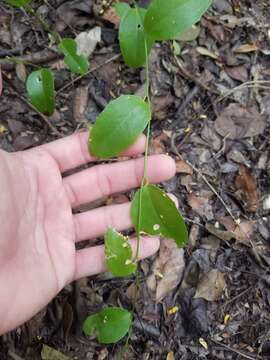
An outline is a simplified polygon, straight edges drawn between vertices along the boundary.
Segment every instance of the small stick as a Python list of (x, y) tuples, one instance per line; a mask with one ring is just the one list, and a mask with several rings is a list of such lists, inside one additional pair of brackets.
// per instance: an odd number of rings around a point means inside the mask
[(14, 360), (25, 360), (23, 358), (17, 355), (17, 354), (10, 350), (8, 350), (8, 355)]
[(61, 88), (56, 92), (56, 96), (58, 95), (69, 87), (75, 83), (79, 80), (83, 78), (93, 72), (108, 64), (117, 59), (122, 55), (118, 54), (108, 59), (103, 63), (89, 70), (86, 74), (82, 75), (81, 75), (77, 77), (73, 80), (69, 82)]
[(262, 359), (261, 356), (257, 355), (257, 354), (253, 356), (254, 355), (251, 355), (244, 353), (241, 351), (233, 348), (218, 341), (211, 339), (210, 339), (212, 342), (222, 347), (239, 355), (245, 358), (246, 359), (253, 360), (258, 359)]

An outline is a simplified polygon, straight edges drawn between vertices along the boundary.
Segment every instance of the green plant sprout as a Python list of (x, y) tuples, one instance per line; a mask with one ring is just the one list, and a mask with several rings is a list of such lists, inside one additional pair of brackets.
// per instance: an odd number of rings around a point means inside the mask
[[(137, 236), (137, 247), (134, 257), (128, 239), (113, 229), (108, 229), (105, 235), (105, 255), (107, 268), (114, 275), (119, 277), (135, 274), (136, 280), (136, 293), (138, 293), (138, 262), (141, 233), (172, 238), (180, 248), (188, 241), (188, 232), (184, 221), (175, 204), (166, 193), (157, 186), (149, 184), (147, 170), (151, 122), (151, 102), (149, 66), (148, 62), (149, 54), (156, 41), (184, 39), (189, 38), (189, 31), (199, 20), (211, 4), (213, 0), (152, 0), (148, 9), (139, 8), (134, 0), (132, 7), (126, 3), (119, 3), (115, 5), (117, 13), (121, 19), (119, 30), (119, 40), (121, 52), (125, 62), (129, 67), (137, 68), (145, 65), (146, 73), (145, 93), (143, 98), (133, 95), (123, 95), (111, 101), (97, 118), (89, 136), (89, 152), (102, 159), (116, 157), (135, 142), (139, 136), (146, 129), (147, 136), (144, 161), (144, 172), (140, 188), (136, 193), (132, 201), (130, 214)], [(130, 332), (136, 299), (136, 294), (132, 312), (122, 308), (114, 307), (108, 307), (88, 317), (84, 322), (83, 330), (86, 335), (90, 335), (95, 332), (100, 343), (108, 344), (117, 342)], [(28, 95), (33, 105), (41, 112), (47, 115), (51, 115), (55, 108), (54, 76), (50, 69), (40, 69), (29, 75), (26, 85)], [(89, 71), (89, 64), (87, 58), (78, 54), (76, 42), (72, 39), (63, 39), (48, 30), (52, 35), (60, 50), (64, 55), (64, 61), (72, 73), (84, 75)], [(32, 0), (5, 0), (11, 5), (17, 7), (23, 7), (28, 14), (34, 15), (34, 11), (29, 5)], [(45, 30), (49, 29), (43, 19), (37, 18)], [(175, 51), (180, 53), (181, 49), (174, 44)], [(194, 37), (194, 29), (191, 38)]]
[[(147, 164), (150, 136), (151, 114), (150, 79), (148, 61), (150, 51), (155, 42), (161, 40), (174, 40), (187, 31), (198, 21), (211, 4), (212, 0), (152, 0), (148, 9), (140, 8), (134, 3), (134, 8), (125, 3), (120, 3), (115, 6), (117, 12), (121, 19), (119, 30), (119, 41), (122, 55), (126, 64), (131, 67), (135, 68), (146, 65), (146, 82), (145, 95), (143, 99), (133, 95), (122, 96), (110, 102), (103, 112), (98, 116), (89, 136), (89, 151), (97, 157), (106, 158), (118, 156), (121, 152), (134, 143), (140, 134), (147, 128), (147, 137), (144, 162), (144, 172), (140, 189), (136, 192), (131, 205), (131, 219), (137, 234), (137, 245), (136, 254), (132, 258), (132, 251), (127, 238), (112, 229), (108, 229), (105, 235), (105, 255), (107, 268), (115, 276), (125, 276), (136, 273), (136, 291), (138, 282), (138, 272), (137, 267), (141, 233), (163, 236), (174, 240), (178, 247), (184, 246), (188, 239), (188, 233), (183, 219), (174, 203), (166, 193), (157, 186), (149, 184), (147, 174)], [(107, 307), (100, 312), (90, 316), (85, 320), (83, 329), (86, 336), (96, 332), (100, 343), (115, 343), (129, 333), (132, 322), (133, 314), (121, 308)], [(130, 315), (128, 322), (126, 314)]]

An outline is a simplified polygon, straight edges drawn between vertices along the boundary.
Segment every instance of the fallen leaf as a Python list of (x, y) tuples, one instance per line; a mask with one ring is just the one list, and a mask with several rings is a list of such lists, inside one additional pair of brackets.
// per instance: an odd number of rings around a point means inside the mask
[(205, 197), (197, 196), (193, 193), (188, 196), (188, 202), (192, 209), (196, 212), (201, 216), (205, 216), (208, 220), (212, 220), (214, 218), (211, 205), (209, 203), (209, 199)]
[(217, 270), (218, 269), (214, 269), (209, 272), (203, 275), (199, 282), (194, 298), (203, 298), (208, 301), (216, 301), (220, 299), (226, 284), (225, 281), (224, 274)]
[(106, 10), (102, 16), (103, 19), (107, 21), (108, 21), (116, 26), (116, 28), (118, 28), (121, 20), (116, 11), (115, 7), (110, 7), (110, 8)]
[(233, 103), (223, 110), (223, 111), (218, 117), (215, 122), (215, 129), (221, 136), (226, 137), (233, 140), (238, 139), (256, 136), (262, 133), (266, 126), (264, 116), (260, 115), (258, 111), (254, 108), (249, 108), (249, 109), (241, 107), (239, 104)]
[(87, 58), (92, 54), (95, 49), (97, 44), (101, 41), (101, 27), (97, 26), (95, 27), (89, 31), (85, 32), (81, 32), (80, 34), (76, 36), (75, 40), (77, 44), (77, 51), (78, 55), (83, 55), (87, 57)]
[(41, 355), (41, 359), (44, 360), (71, 360), (71, 358), (52, 348), (46, 345), (43, 345)]
[(237, 53), (247, 53), (254, 52), (259, 50), (259, 47), (255, 44), (246, 44), (242, 45), (234, 49), (234, 52)]
[(88, 86), (81, 86), (75, 89), (75, 91), (73, 101), (73, 115), (74, 121), (79, 123), (85, 121), (87, 124), (87, 120), (85, 116), (85, 112), (87, 108), (89, 96), (88, 90)]
[(252, 239), (254, 235), (255, 228), (254, 226), (254, 222), (248, 220), (240, 219), (240, 224), (236, 225), (232, 218), (228, 216), (219, 219), (220, 223), (224, 225), (227, 230), (231, 232), (237, 242), (241, 243), (247, 246), (250, 246), (250, 242)]
[(244, 195), (247, 205), (247, 211), (250, 212), (256, 212), (258, 208), (259, 204), (259, 198), (257, 188), (257, 183), (255, 178), (247, 167), (241, 164), (239, 170), (239, 174), (236, 178), (235, 183), (236, 187), (242, 191)]
[(176, 160), (176, 172), (178, 173), (182, 173), (191, 175), (193, 174), (193, 170), (190, 166), (190, 165), (187, 164), (186, 161), (182, 160), (178, 160), (177, 162)]
[(231, 78), (242, 82), (246, 82), (248, 79), (248, 72), (246, 66), (242, 65), (238, 65), (240, 66), (226, 67), (225, 70), (226, 72)]
[(167, 355), (166, 360), (175, 360), (175, 357), (173, 352), (171, 350)]
[(27, 77), (27, 73), (25, 65), (23, 63), (19, 63), (15, 66), (17, 77), (23, 82), (25, 82)]
[(166, 152), (164, 142), (163, 144), (164, 137), (168, 138), (167, 137), (166, 135), (162, 133), (160, 136), (157, 136), (151, 139), (150, 144), (149, 152), (151, 154), (149, 155), (162, 154)]
[(217, 59), (219, 58), (219, 54), (217, 54), (211, 51), (206, 48), (202, 47), (197, 47), (196, 49), (199, 54), (205, 56), (209, 57), (213, 59)]
[(162, 239), (158, 258), (155, 261), (152, 268), (152, 274), (148, 278), (146, 283), (147, 283), (148, 288), (153, 295), (153, 298), (158, 302), (162, 300), (168, 293), (177, 287), (181, 280), (185, 268), (184, 249), (178, 248), (176, 244), (169, 239)]

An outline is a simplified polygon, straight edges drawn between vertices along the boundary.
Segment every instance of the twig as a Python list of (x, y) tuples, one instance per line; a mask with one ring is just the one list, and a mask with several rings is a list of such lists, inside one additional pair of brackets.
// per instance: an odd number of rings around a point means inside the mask
[(69, 82), (61, 88), (56, 92), (56, 96), (58, 95), (69, 87), (74, 84), (81, 79), (93, 72), (108, 64), (117, 59), (122, 55), (118, 54), (108, 59), (103, 63), (94, 67), (87, 72), (86, 74), (82, 75), (81, 75), (77, 77), (71, 81)]
[[(235, 223), (237, 225), (239, 225), (239, 220), (235, 218), (235, 217), (232, 212), (227, 205), (223, 199), (218, 193), (212, 185), (202, 173), (200, 170), (195, 167), (192, 163), (185, 159), (186, 163), (201, 177), (208, 186), (210, 189), (216, 196), (220, 201), (224, 207)], [(180, 159), (183, 159), (178, 150), (175, 144), (174, 138), (175, 140), (175, 133), (172, 137), (172, 146), (173, 150)]]
[(269, 86), (266, 86), (267, 84), (269, 85), (270, 83), (270, 81), (264, 80), (252, 80), (254, 81), (249, 81), (242, 84), (230, 90), (224, 94), (219, 97), (216, 101), (216, 103), (220, 102), (221, 101), (235, 92), (244, 88), (257, 87), (263, 89), (270, 89)]
[(226, 302), (222, 307), (224, 308), (228, 305), (235, 301), (236, 300), (240, 298), (247, 293), (252, 289), (252, 286), (250, 286), (250, 287), (246, 289), (240, 293), (238, 294), (234, 297)]
[(1, 59), (0, 60), (0, 64), (3, 70), (11, 70), (15, 67), (15, 63), (22, 62), (26, 62), (31, 63), (36, 65), (46, 63), (53, 60), (59, 56), (56, 52), (45, 49), (45, 50), (31, 54), (24, 55), (16, 57), (12, 59), (7, 58)]
[(175, 60), (178, 66), (185, 77), (189, 78), (189, 79), (200, 87), (206, 90), (207, 91), (219, 96), (221, 95), (220, 92), (212, 88), (211, 88), (202, 82), (201, 82), (199, 78), (197, 78), (188, 72), (186, 68), (180, 59), (175, 55), (174, 56)]
[(12, 351), (10, 350), (8, 350), (8, 355), (14, 360), (24, 360), (24, 359)]
[(211, 339), (210, 339), (212, 342), (222, 347), (239, 355), (246, 359), (253, 360), (262, 359), (261, 356), (257, 355), (257, 354), (254, 356), (249, 353), (250, 354), (247, 354), (239, 350), (233, 348), (227, 345), (215, 340)]
[(38, 114), (44, 121), (53, 132), (59, 136), (63, 137), (62, 136), (62, 135), (50, 122), (47, 117), (36, 109), (28, 100), (18, 93), (18, 92), (11, 82), (7, 75), (3, 72), (2, 72), (4, 80), (11, 86), (13, 94), (23, 102), (30, 108)]

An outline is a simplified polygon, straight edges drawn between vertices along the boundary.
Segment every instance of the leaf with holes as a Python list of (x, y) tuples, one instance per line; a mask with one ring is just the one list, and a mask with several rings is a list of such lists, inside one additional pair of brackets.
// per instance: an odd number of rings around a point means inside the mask
[(122, 3), (116, 3), (114, 6), (116, 10), (117, 14), (121, 19), (126, 15), (130, 8), (130, 6), (126, 3), (120, 2)]
[(90, 316), (86, 319), (83, 326), (83, 330), (86, 335), (89, 336), (95, 331), (98, 337), (98, 341), (103, 344), (108, 344), (117, 342), (125, 336), (129, 331), (132, 321), (132, 317), (130, 313), (126, 310), (121, 308), (115, 307), (110, 307), (102, 310), (98, 313)]
[(136, 271), (137, 266), (132, 260), (132, 250), (127, 238), (121, 234), (112, 229), (108, 229), (105, 235), (105, 252), (106, 264), (108, 269), (113, 275), (118, 276), (128, 276)]
[(146, 14), (146, 10), (141, 8), (130, 8), (122, 19), (120, 24), (119, 33), (119, 40), (120, 44), (121, 52), (125, 61), (128, 66), (135, 68), (139, 67), (145, 64), (146, 60), (146, 52), (148, 56), (154, 42), (144, 31), (143, 26), (143, 20)]
[[(184, 246), (188, 239), (188, 232), (184, 221), (176, 206), (166, 193), (159, 188), (153, 185), (146, 185), (137, 191), (132, 202), (131, 211), (131, 216), (133, 224), (137, 232), (141, 232), (142, 231), (152, 235), (160, 235), (169, 238), (174, 239), (178, 247)], [(140, 211), (141, 215), (140, 220), (138, 215)]]
[(54, 76), (50, 69), (41, 69), (33, 72), (28, 76), (26, 84), (27, 92), (32, 104), (42, 113), (49, 116), (53, 114), (55, 107), (54, 81)]
[(21, 8), (19, 7), (24, 7), (30, 3), (32, 1), (30, 0), (6, 0), (7, 3), (13, 6), (17, 7)]
[(98, 116), (95, 124), (90, 133), (89, 144), (89, 150), (91, 154), (103, 158), (107, 158), (120, 155), (119, 154), (133, 144), (146, 127), (151, 117), (150, 106), (139, 97), (134, 95), (124, 95), (110, 102), (100, 115)]
[(204, 13), (212, 3), (212, 0), (172, 0), (168, 1), (160, 0), (153, 0), (146, 13), (144, 20), (144, 28), (147, 33), (156, 40), (165, 40), (174, 39), (176, 35), (187, 30), (193, 25), (198, 22)]
[(59, 45), (59, 50), (65, 55), (64, 60), (66, 64), (72, 73), (83, 75), (87, 73), (89, 69), (89, 63), (87, 58), (83, 55), (79, 55), (77, 52), (77, 45), (75, 41), (75, 40), (67, 38), (66, 38), (61, 41)]

